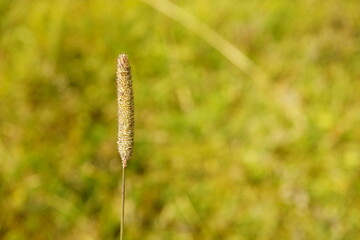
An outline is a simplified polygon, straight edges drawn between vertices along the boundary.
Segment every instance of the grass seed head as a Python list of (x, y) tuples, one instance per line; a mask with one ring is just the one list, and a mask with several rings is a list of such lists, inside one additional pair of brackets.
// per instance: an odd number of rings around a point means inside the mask
[(126, 54), (120, 54), (118, 58), (117, 67), (117, 91), (118, 113), (118, 150), (122, 160), (122, 166), (126, 167), (127, 163), (131, 156), (134, 142), (134, 104), (132, 82), (131, 72), (131, 68)]

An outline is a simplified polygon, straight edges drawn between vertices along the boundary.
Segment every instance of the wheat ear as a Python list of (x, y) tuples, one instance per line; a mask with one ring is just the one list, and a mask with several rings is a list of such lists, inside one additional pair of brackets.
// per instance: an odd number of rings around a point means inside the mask
[(124, 224), (125, 198), (125, 168), (127, 165), (127, 163), (131, 156), (134, 142), (134, 106), (133, 93), (131, 72), (131, 68), (126, 54), (120, 54), (118, 58), (117, 65), (117, 92), (118, 114), (118, 150), (122, 160), (122, 188), (122, 210), (121, 214), (120, 235), (120, 239), (123, 240)]

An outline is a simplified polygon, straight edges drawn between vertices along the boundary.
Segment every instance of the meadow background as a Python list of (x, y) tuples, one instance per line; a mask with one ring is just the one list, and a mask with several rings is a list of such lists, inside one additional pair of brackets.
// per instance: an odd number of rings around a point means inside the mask
[[(125, 238), (154, 240), (223, 239), (230, 240), (253, 239), (325, 239), (360, 239), (360, 4), (358, 0), (221, 0), (173, 1), (180, 9), (180, 20), (173, 16), (167, 1), (95, 0), (70, 1), (40, 0), (0, 0), (0, 240), (72, 239), (77, 240), (118, 239), (120, 208), (119, 182), (121, 169), (116, 143), (117, 133), (115, 73), (117, 54), (124, 52), (129, 54), (133, 70), (136, 124), (134, 156), (128, 164)], [(206, 37), (201, 32), (207, 25), (241, 52), (231, 51), (232, 61), (214, 46), (214, 35)], [(233, 64), (239, 52), (248, 57), (251, 68)], [(197, 29), (196, 20), (206, 24)]]

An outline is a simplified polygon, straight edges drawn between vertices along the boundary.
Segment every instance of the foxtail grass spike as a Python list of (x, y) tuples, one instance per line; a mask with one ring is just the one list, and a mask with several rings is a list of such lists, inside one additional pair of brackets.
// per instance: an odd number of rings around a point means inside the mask
[(118, 150), (122, 160), (122, 165), (124, 169), (127, 165), (127, 163), (130, 158), (132, 154), (133, 145), (134, 141), (134, 106), (133, 93), (131, 72), (131, 68), (126, 54), (120, 54), (118, 58), (117, 65), (117, 91), (118, 113)]

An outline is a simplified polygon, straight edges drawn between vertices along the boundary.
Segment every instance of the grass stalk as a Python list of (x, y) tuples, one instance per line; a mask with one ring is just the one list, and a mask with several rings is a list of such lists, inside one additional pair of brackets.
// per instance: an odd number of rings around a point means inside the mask
[(123, 240), (124, 224), (125, 216), (125, 167), (122, 167), (122, 173), (121, 190), (121, 205), (122, 203), (121, 212), (121, 216), (120, 233), (120, 240)]
[(121, 240), (123, 239), (124, 232), (125, 210), (125, 168), (127, 165), (127, 163), (131, 156), (134, 142), (134, 106), (133, 93), (131, 72), (131, 68), (126, 54), (120, 54), (118, 59), (117, 68), (117, 92), (118, 114), (118, 150), (121, 157), (122, 163), (121, 197), (122, 204), (121, 209), (120, 236)]

